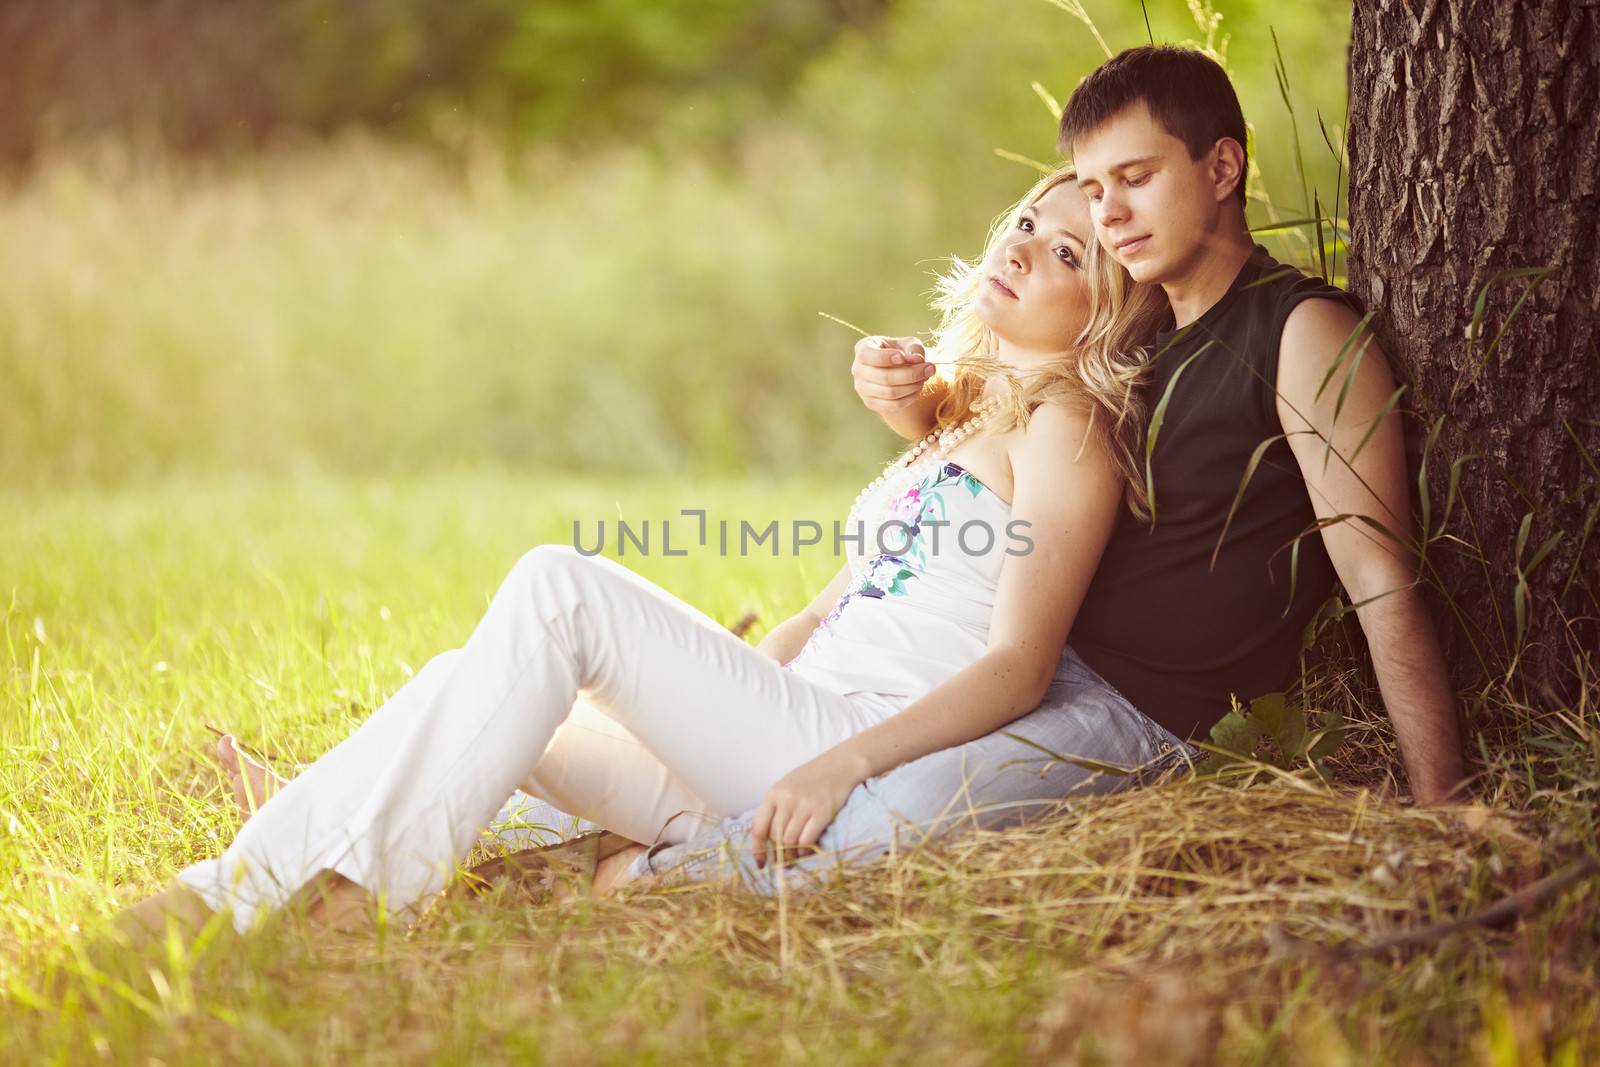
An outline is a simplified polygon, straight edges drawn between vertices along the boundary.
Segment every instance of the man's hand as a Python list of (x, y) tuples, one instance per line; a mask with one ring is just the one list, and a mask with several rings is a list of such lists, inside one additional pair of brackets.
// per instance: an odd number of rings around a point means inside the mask
[(919, 438), (933, 427), (933, 415), (941, 390), (926, 385), (937, 369), (927, 360), (923, 345), (913, 338), (889, 338), (870, 336), (856, 342), (852, 367), (854, 388), (866, 407), (880, 416), (898, 434), (909, 439)]

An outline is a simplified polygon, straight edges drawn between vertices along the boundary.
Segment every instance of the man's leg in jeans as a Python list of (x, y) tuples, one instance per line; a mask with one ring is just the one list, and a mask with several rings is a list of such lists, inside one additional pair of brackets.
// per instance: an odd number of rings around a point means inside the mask
[[(842, 864), (867, 862), (888, 852), (976, 828), (996, 829), (1061, 810), (1073, 798), (1129, 788), (1171, 765), (1199, 757), (1200, 753), (1139, 712), (1067, 648), (1060, 662), (1056, 678), (1039, 708), (998, 731), (958, 747), (930, 754), (856, 787), (819, 842), (821, 853), (788, 864), (783, 877), (789, 887), (827, 877)], [(657, 846), (635, 863), (625, 878), (654, 873), (676, 879), (739, 881), (760, 893), (776, 892), (779, 870), (755, 867), (748, 838), (753, 812), (727, 819), (679, 844)], [(535, 807), (536, 817), (551, 828), (571, 826), (571, 818), (546, 806)], [(1055, 757), (1060, 756), (1143, 770), (1140, 775), (1120, 775)], [(539, 804), (520, 795), (509, 802), (498, 825), (517, 804)]]

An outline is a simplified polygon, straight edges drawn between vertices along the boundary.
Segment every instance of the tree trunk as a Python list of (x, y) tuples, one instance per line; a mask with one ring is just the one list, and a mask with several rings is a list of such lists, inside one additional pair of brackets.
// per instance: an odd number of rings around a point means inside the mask
[[(1426, 465), (1432, 533), (1439, 532), (1452, 462), (1468, 455), (1445, 534), (1427, 548), (1439, 619), (1458, 684), (1474, 686), (1509, 675), (1518, 693), (1541, 704), (1571, 701), (1600, 664), (1600, 306), (1600, 6), (1559, 0), (1488, 4), (1466, 0), (1355, 0), (1350, 61), (1350, 288), (1378, 312), (1378, 331), (1403, 380), (1409, 380), (1415, 465), (1436, 418), (1444, 421)], [(1546, 267), (1550, 274), (1505, 277), (1506, 270)], [(1484, 308), (1474, 332), (1474, 305), (1487, 286)], [(1555, 547), (1535, 565), (1536, 553), (1559, 532)]]

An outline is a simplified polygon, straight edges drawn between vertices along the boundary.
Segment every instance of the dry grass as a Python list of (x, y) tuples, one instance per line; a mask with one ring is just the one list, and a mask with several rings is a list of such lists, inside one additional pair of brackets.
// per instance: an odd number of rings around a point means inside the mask
[[(1328, 788), (1254, 768), (1211, 779), (1181, 779), (1084, 803), (1064, 818), (909, 852), (819, 891), (770, 900), (713, 885), (637, 889), (616, 900), (529, 911), (466, 903), (442, 909), (386, 945), (266, 936), (246, 945), (221, 941), (192, 965), (188, 1011), (171, 995), (146, 1019), (137, 1048), (168, 1063), (226, 1055), (274, 1059), (270, 1035), (309, 1059), (397, 1062), (484, 1061), (613, 1062), (682, 1058), (704, 1062), (916, 1061), (1204, 1064), (1265, 1059), (1315, 1063), (1541, 1062), (1549, 1049), (1580, 1063), (1600, 1051), (1595, 968), (1596, 884), (1583, 885), (1509, 931), (1476, 930), (1418, 949), (1347, 961), (1308, 959), (1305, 945), (1365, 945), (1397, 929), (1467, 913), (1531, 881), (1580, 847), (1528, 813), (1497, 807), (1418, 811), (1365, 790)], [(81, 1021), (133, 1014), (76, 972), (69, 987), (102, 1004)], [(30, 1031), (50, 1018), (43, 1012), (13, 1019)]]

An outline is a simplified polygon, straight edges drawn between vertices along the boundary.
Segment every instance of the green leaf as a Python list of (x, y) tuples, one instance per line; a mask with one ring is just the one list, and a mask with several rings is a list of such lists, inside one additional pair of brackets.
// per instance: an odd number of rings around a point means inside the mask
[(1276, 746), (1285, 764), (1302, 754), (1305, 732), (1305, 711), (1302, 707), (1288, 704), (1285, 692), (1275, 692), (1257, 698), (1251, 702), (1250, 714)]
[(1211, 727), (1210, 739), (1217, 748), (1238, 757), (1253, 758), (1255, 747), (1261, 735), (1257, 726), (1236, 707)]
[(1325, 714), (1326, 725), (1320, 728), (1307, 751), (1307, 757), (1313, 761), (1321, 761), (1331, 756), (1342, 746), (1345, 735), (1344, 719), (1341, 713), (1335, 709)]
[(1251, 700), (1249, 718), (1257, 727), (1261, 734), (1271, 739), (1277, 752), (1271, 762), (1285, 769), (1295, 757), (1299, 755), (1304, 733), (1304, 714), (1302, 710), (1288, 704), (1286, 694), (1280, 691), (1263, 695)]
[(1274, 739), (1286, 761), (1293, 761), (1304, 756), (1307, 728), (1307, 715), (1304, 708), (1296, 706), (1290, 709), (1278, 734), (1274, 735)]
[(1266, 694), (1253, 699), (1249, 706), (1249, 719), (1258, 726), (1262, 734), (1271, 737), (1281, 730), (1284, 719), (1288, 712), (1285, 694), (1281, 691)]

